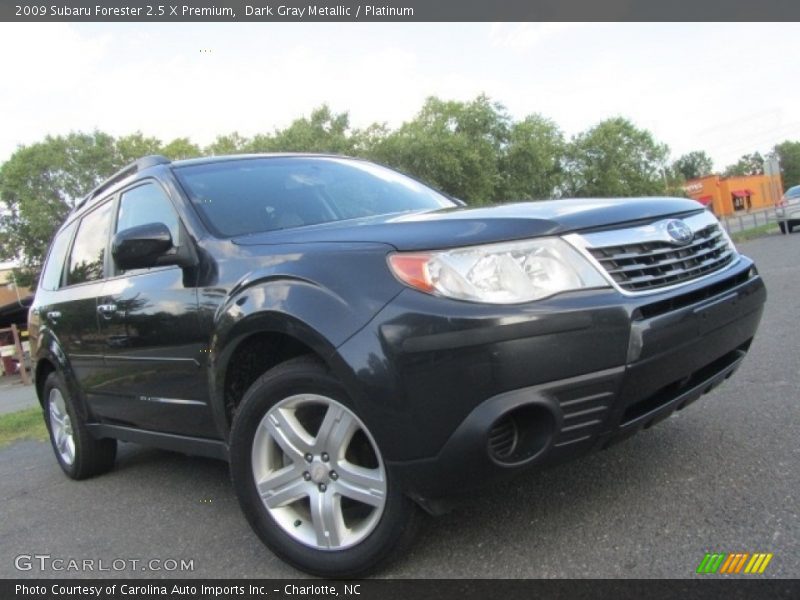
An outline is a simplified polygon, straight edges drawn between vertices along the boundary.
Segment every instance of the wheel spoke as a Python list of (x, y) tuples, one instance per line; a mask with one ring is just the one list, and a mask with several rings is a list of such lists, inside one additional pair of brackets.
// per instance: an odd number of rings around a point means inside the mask
[(67, 437), (65, 448), (66, 453), (68, 457), (68, 461), (71, 463), (73, 461), (75, 452), (74, 439)]
[(258, 484), (259, 491), (266, 505), (272, 509), (288, 505), (308, 495), (309, 487), (303, 479), (296, 477), (278, 486), (269, 486), (269, 482), (275, 478), (271, 478), (262, 483)]
[(287, 456), (297, 462), (303, 460), (304, 455), (311, 450), (310, 437), (303, 427), (290, 411), (278, 408), (272, 411), (264, 422), (269, 434), (278, 444)]
[(260, 494), (264, 496), (273, 491), (283, 487), (289, 484), (302, 479), (302, 471), (296, 464), (291, 464), (269, 475), (256, 483)]
[(340, 546), (345, 527), (341, 510), (340, 497), (329, 492), (325, 493), (316, 493), (311, 495), (311, 513), (313, 526), (317, 537), (317, 544), (322, 547), (330, 548)]
[(377, 507), (382, 505), (385, 499), (386, 491), (386, 483), (379, 469), (369, 469), (347, 462), (340, 462), (337, 468), (339, 478), (336, 482), (336, 489), (341, 495), (362, 503)]
[(340, 452), (342, 455), (346, 449), (346, 446), (352, 436), (358, 429), (358, 424), (350, 412), (345, 409), (341, 406), (332, 404), (328, 408), (315, 440), (314, 447), (317, 452), (327, 451), (333, 454)]
[(50, 414), (51, 422), (59, 425), (63, 425), (63, 420), (55, 404), (51, 402), (50, 405)]

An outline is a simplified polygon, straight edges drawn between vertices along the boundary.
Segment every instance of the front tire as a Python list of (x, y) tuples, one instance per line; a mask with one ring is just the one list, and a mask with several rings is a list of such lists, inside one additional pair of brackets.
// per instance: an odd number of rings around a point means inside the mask
[(117, 442), (113, 439), (95, 439), (89, 432), (76, 403), (62, 377), (54, 371), (47, 378), (43, 389), (44, 407), (44, 416), (53, 449), (60, 467), (68, 477), (77, 480), (85, 479), (107, 472), (113, 468), (116, 456)]
[(230, 446), (231, 474), (238, 499), (248, 521), (265, 544), (285, 561), (306, 572), (325, 577), (357, 577), (373, 570), (413, 537), (417, 507), (394, 486), (376, 443), (341, 385), (319, 361), (312, 357), (299, 357), (273, 368), (255, 382), (244, 395), (233, 423)]

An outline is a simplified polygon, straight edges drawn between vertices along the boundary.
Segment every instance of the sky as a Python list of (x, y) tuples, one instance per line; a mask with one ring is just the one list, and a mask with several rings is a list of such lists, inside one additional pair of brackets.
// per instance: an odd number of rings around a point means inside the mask
[(750, 24), (456, 23), (341, 23), (129, 24), (1, 23), (0, 28), (0, 162), (5, 161), (19, 145), (34, 143), (47, 135), (98, 129), (118, 136), (138, 131), (166, 140), (186, 136), (203, 146), (220, 134), (236, 131), (247, 136), (285, 126), (326, 102), (335, 111), (349, 111), (352, 126), (361, 127), (379, 121), (394, 127), (413, 117), (427, 96), (467, 101), (482, 93), (503, 104), (515, 119), (537, 112), (555, 121), (568, 137), (612, 116), (625, 116), (669, 146), (673, 159), (691, 150), (706, 150), (720, 170), (745, 153), (768, 150), (783, 139), (800, 140), (800, 23)]

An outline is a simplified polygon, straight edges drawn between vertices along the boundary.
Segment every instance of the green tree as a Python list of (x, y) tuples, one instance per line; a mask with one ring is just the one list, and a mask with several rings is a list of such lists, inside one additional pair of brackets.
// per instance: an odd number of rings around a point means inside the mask
[(189, 138), (176, 138), (161, 148), (161, 154), (172, 160), (177, 160), (189, 158), (193, 158), (203, 155), (200, 147), (189, 140)]
[(392, 133), (391, 129), (384, 123), (374, 123), (365, 128), (353, 131), (354, 156), (357, 156), (374, 160), (379, 162), (383, 159), (379, 154), (383, 144), (385, 144), (387, 139)]
[(566, 146), (563, 134), (554, 122), (539, 115), (530, 115), (523, 120), (511, 125), (507, 142), (500, 151), (499, 164), (502, 182), (494, 198), (504, 200), (529, 200), (553, 197), (562, 186), (564, 177), (563, 163)]
[(800, 141), (791, 141), (787, 140), (774, 147), (773, 151), (779, 159), (784, 187), (788, 188), (793, 186), (800, 185)]
[(667, 146), (657, 142), (649, 131), (635, 127), (630, 121), (620, 117), (604, 120), (596, 126), (574, 137), (567, 150), (567, 174), (566, 193), (578, 197), (622, 197), (646, 195), (656, 195), (665, 193), (665, 163), (669, 150)]
[(762, 156), (758, 151), (751, 154), (745, 154), (735, 163), (726, 167), (723, 173), (724, 177), (743, 176), (747, 176), (763, 174), (764, 170), (764, 160)]
[(348, 113), (333, 113), (326, 104), (312, 111), (310, 118), (304, 118), (297, 119), (284, 129), (278, 130), (271, 134), (261, 134), (254, 137), (246, 148), (249, 152), (316, 152), (352, 155), (355, 147), (355, 140), (351, 133)]
[(507, 142), (510, 120), (502, 106), (482, 95), (470, 102), (445, 101), (429, 97), (416, 117), (388, 135), (379, 139), (369, 150), (370, 157), (413, 175), (455, 196), (479, 204), (495, 200), (503, 178), (499, 172), (498, 155)]
[(140, 131), (133, 134), (117, 138), (115, 145), (119, 164), (124, 165), (144, 156), (163, 153), (162, 143), (159, 139), (152, 137), (145, 137)]
[(683, 178), (683, 180), (689, 180), (707, 176), (713, 172), (713, 162), (706, 152), (702, 151), (694, 151), (683, 155), (673, 162), (672, 167), (673, 174)]
[(217, 156), (222, 155), (236, 154), (248, 151), (248, 147), (250, 140), (242, 136), (238, 132), (234, 132), (226, 135), (220, 135), (209, 145), (204, 150), (204, 154), (209, 154)]
[(51, 238), (76, 201), (121, 166), (121, 160), (116, 151), (114, 139), (107, 134), (96, 131), (92, 133), (72, 133), (66, 136), (46, 137), (44, 141), (19, 148), (0, 168), (0, 252), (5, 260), (20, 260), (19, 283), (29, 283), (37, 278)]

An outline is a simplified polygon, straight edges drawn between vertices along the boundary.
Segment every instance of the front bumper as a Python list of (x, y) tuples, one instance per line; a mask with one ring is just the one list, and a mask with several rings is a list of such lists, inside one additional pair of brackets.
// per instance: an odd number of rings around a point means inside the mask
[(446, 497), (530, 467), (558, 463), (610, 445), (682, 409), (731, 375), (739, 366), (758, 327), (766, 297), (765, 287), (749, 259), (742, 257), (735, 265), (707, 278), (666, 293), (630, 298), (608, 289), (567, 294), (525, 306), (490, 307), (436, 298), (410, 290), (404, 291), (362, 330), (339, 349), (339, 355), (353, 369), (349, 386), (360, 411), (381, 448), (393, 478), (410, 496), (423, 500)]

